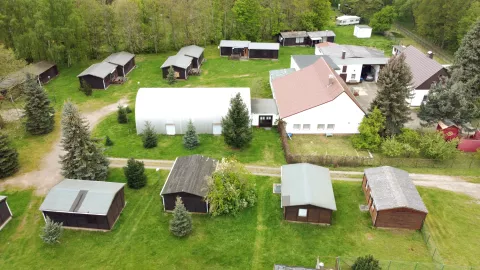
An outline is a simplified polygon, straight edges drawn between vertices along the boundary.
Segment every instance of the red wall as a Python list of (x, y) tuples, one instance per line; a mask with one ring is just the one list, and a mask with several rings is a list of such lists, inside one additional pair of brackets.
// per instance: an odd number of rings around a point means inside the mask
[(441, 128), (440, 125), (437, 125), (437, 131), (441, 131), (443, 133), (446, 140), (451, 140), (458, 137), (459, 133), (459, 128), (457, 127), (452, 126), (444, 129)]

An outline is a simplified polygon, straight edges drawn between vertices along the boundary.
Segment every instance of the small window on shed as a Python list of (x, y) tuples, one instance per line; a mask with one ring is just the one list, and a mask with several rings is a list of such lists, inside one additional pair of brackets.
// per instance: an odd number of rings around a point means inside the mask
[(301, 217), (307, 217), (307, 209), (299, 209), (298, 212), (298, 216)]
[(298, 37), (300, 38), (296, 38), (296, 43), (303, 43), (304, 42), (304, 38), (302, 37)]
[(301, 125), (299, 124), (294, 124), (293, 127), (294, 130), (300, 130)]

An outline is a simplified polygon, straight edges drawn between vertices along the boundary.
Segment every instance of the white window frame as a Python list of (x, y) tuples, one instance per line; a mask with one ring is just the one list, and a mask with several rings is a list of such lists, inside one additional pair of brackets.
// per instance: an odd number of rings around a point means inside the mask
[(310, 124), (303, 124), (302, 126), (302, 130), (310, 130), (311, 126)]
[(296, 39), (296, 43), (299, 44), (300, 43), (304, 43), (304, 37), (297, 37)]
[(322, 131), (325, 130), (325, 124), (317, 124), (317, 129), (318, 131)]
[(301, 128), (301, 124), (293, 124), (293, 130), (300, 130)]
[[(327, 130), (334, 130), (335, 128), (335, 124), (327, 124)], [(331, 126), (333, 127), (330, 127)]]
[(307, 217), (308, 215), (308, 209), (304, 209), (300, 208), (298, 211), (298, 216), (301, 217)]

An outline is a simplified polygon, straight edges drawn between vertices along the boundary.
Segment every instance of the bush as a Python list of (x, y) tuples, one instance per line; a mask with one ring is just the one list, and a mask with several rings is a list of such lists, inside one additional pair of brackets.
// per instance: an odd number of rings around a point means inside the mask
[(352, 139), (353, 146), (357, 149), (363, 149), (376, 150), (381, 146), (382, 140), (380, 133), (384, 128), (385, 124), (385, 118), (379, 109), (375, 107), (371, 113), (367, 116), (363, 118), (359, 126), (359, 130), (360, 134), (354, 135)]
[(136, 159), (130, 158), (127, 163), (127, 166), (123, 167), (125, 178), (126, 176), (128, 188), (129, 187), (134, 189), (138, 189), (141, 188), (145, 186), (147, 182), (147, 177), (145, 174), (144, 162), (138, 161), (134, 160)]
[(218, 165), (218, 169), (207, 180), (208, 184), (207, 193), (205, 200), (208, 201), (210, 206), (209, 211), (213, 216), (224, 215), (235, 215), (244, 209), (255, 205), (257, 199), (254, 185), (249, 180), (250, 174), (243, 165), (232, 159), (223, 159)]
[(193, 150), (194, 148), (198, 147), (199, 143), (199, 139), (197, 133), (196, 135), (196, 130), (191, 120), (190, 120), (188, 124), (187, 130), (183, 138), (183, 143), (185, 148), (189, 150)]
[(113, 146), (114, 145), (113, 141), (108, 137), (110, 136), (106, 136), (105, 142), (105, 146)]
[(129, 114), (133, 112), (131, 108), (128, 106), (126, 106), (125, 109), (126, 113)]
[(363, 257), (358, 257), (354, 263), (351, 268), (353, 270), (380, 270), (381, 268), (379, 264), (379, 261), (375, 259), (372, 255), (368, 255)]
[(93, 90), (89, 83), (88, 83), (84, 80), (82, 79), (81, 81), (79, 90), (85, 94), (87, 96), (91, 96), (93, 92)]
[(168, 84), (172, 85), (176, 82), (175, 73), (173, 66), (170, 66), (168, 70), (167, 78)]
[(186, 209), (180, 197), (177, 197), (176, 200), (175, 207), (173, 211), (173, 217), (171, 221), (170, 222), (170, 227), (169, 227), (172, 234), (178, 237), (183, 237), (191, 233), (192, 231), (192, 219), (190, 214)]
[(417, 131), (410, 129), (406, 128), (402, 128), (404, 129), (401, 129), (401, 134), (400, 134), (396, 137), (398, 141), (409, 145), (413, 147), (418, 147), (420, 140), (421, 136)]
[(117, 119), (118, 123), (123, 124), (128, 122), (127, 113), (126, 108), (120, 105), (118, 107), (117, 115)]
[(420, 151), (423, 156), (427, 158), (444, 160), (453, 159), (459, 151), (457, 148), (458, 142), (458, 138), (450, 141), (445, 141), (443, 133), (439, 132), (428, 132), (424, 134), (420, 138), (419, 147), (420, 145)]
[(4, 128), (6, 124), (5, 120), (3, 119), (1, 115), (0, 116), (0, 129)]
[(40, 236), (43, 241), (48, 244), (53, 244), (58, 243), (63, 231), (62, 223), (58, 223), (51, 220), (47, 215), (46, 218), (46, 223), (41, 236)]
[(147, 121), (145, 125), (145, 127), (142, 138), (144, 148), (148, 148), (147, 149), (156, 147), (158, 143), (158, 139), (157, 135), (154, 130), (150, 123), (150, 122)]
[(399, 157), (403, 155), (403, 153), (404, 145), (396, 140), (393, 136), (384, 140), (381, 147), (382, 152), (385, 156), (390, 157)]

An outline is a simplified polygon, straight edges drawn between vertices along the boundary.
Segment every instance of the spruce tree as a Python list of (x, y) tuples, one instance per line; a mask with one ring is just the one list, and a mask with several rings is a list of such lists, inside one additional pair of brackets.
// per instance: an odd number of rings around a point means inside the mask
[(105, 181), (108, 174), (108, 168), (109, 162), (103, 154), (103, 150), (97, 146), (96, 141), (91, 138), (86, 120), (82, 118), (76, 106), (70, 102), (66, 102), (63, 107), (62, 122), (62, 136), (61, 143), (66, 154), (61, 156), (62, 174), (65, 178), (73, 179)]
[(34, 78), (27, 74), (27, 80), (25, 90), (26, 101), (24, 109), (25, 109), (26, 122), (25, 123), (26, 131), (33, 135), (40, 135), (50, 133), (54, 128), (54, 110), (50, 103), (47, 94)]
[(225, 143), (230, 146), (236, 148), (241, 148), (249, 144), (252, 139), (251, 123), (247, 106), (246, 106), (241, 97), (239, 92), (235, 97), (231, 99), (230, 107), (226, 116), (222, 118), (222, 134), (224, 138)]
[(384, 135), (394, 135), (400, 133), (401, 129), (410, 119), (410, 113), (409, 104), (406, 99), (412, 99), (412, 94), (409, 86), (412, 79), (412, 75), (409, 67), (405, 62), (405, 55), (401, 54), (390, 58), (387, 64), (380, 72), (377, 84), (379, 89), (377, 95), (371, 105), (370, 112), (377, 106), (386, 118)]
[(178, 237), (183, 237), (191, 233), (192, 231), (192, 219), (190, 214), (186, 209), (180, 197), (177, 197), (175, 204), (175, 207), (173, 211), (173, 217), (171, 221), (170, 222), (170, 230), (172, 234)]
[(147, 149), (156, 147), (158, 143), (158, 138), (156, 133), (150, 123), (150, 122), (147, 121), (145, 124), (145, 128), (142, 135), (142, 139), (144, 148), (148, 148)]
[(127, 113), (126, 108), (120, 105), (118, 106), (117, 117), (117, 121), (122, 124), (127, 123), (128, 119), (127, 117)]
[(93, 90), (90, 84), (84, 80), (82, 79), (80, 83), (80, 89), (78, 89), (82, 92), (87, 96), (91, 96), (93, 92)]
[(113, 146), (114, 144), (112, 140), (110, 139), (108, 135), (107, 134), (105, 141), (105, 146)]
[(0, 133), (0, 179), (10, 176), (17, 172), (19, 168), (18, 154), (16, 150), (9, 145), (8, 136)]
[(183, 138), (183, 143), (185, 148), (189, 150), (191, 150), (199, 146), (199, 138), (196, 132), (195, 126), (193, 124), (191, 120), (190, 120), (187, 127), (187, 130)]
[(381, 268), (379, 264), (379, 261), (376, 259), (371, 255), (369, 255), (362, 257), (358, 257), (354, 263), (351, 268), (353, 270), (380, 270)]
[(127, 181), (128, 187), (135, 189), (139, 189), (145, 186), (147, 182), (147, 178), (145, 174), (144, 162), (138, 161), (134, 160), (136, 159), (130, 158), (127, 163), (127, 166), (123, 168), (125, 177), (126, 177)]
[(173, 66), (170, 66), (168, 70), (167, 79), (168, 83), (171, 85), (172, 85), (176, 82), (175, 73)]
[(42, 235), (40, 236), (45, 243), (48, 244), (53, 244), (58, 243), (63, 231), (62, 223), (58, 222), (53, 222), (55, 221), (51, 220), (47, 215), (45, 219), (46, 223), (43, 229)]

